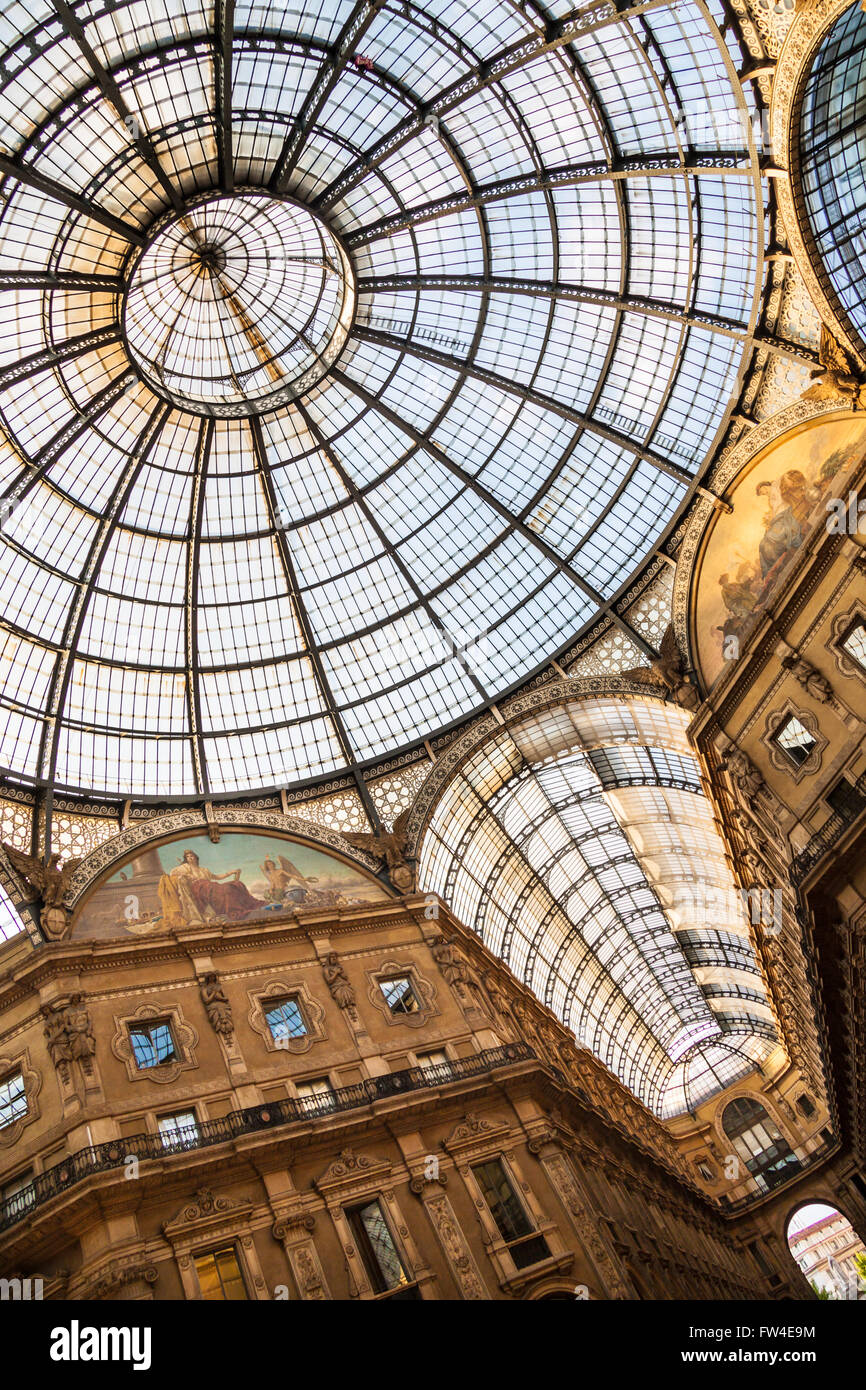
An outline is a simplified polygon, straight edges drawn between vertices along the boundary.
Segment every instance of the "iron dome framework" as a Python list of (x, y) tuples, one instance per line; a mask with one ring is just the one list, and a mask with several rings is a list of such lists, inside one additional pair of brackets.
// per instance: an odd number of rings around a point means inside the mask
[[(282, 786), (371, 762), (473, 712), (522, 682), (610, 605), (694, 487), (754, 339), (761, 272), (760, 179), (747, 121), (718, 119), (747, 109), (726, 42), (702, 0), (574, 10), (447, 0), (425, 3), (195, 4), (190, 0), (43, 0), (5, 7), (0, 68), (0, 293), (11, 332), (0, 346), (5, 744), (0, 764), (8, 775), (44, 788), (133, 797), (205, 797)], [(285, 367), (285, 327), (257, 318), (248, 277), (231, 286), (243, 350), (280, 377), (266, 412), (236, 419), (224, 396), (242, 397), (246, 368), (228, 344), (207, 414), (170, 385), (158, 333), (151, 362), (130, 337), (131, 280), (160, 227), (180, 224), (202, 200), (291, 200), (321, 231), (324, 246), (308, 309), (328, 322), (320, 335), (296, 314), (295, 358)], [(346, 334), (329, 360), (334, 306), (323, 305), (335, 272), (354, 290), (335, 312)], [(206, 241), (202, 275), (223, 274), (225, 250)], [(174, 364), (207, 396), (181, 351)], [(300, 254), (291, 236), (279, 237), (278, 255)]]

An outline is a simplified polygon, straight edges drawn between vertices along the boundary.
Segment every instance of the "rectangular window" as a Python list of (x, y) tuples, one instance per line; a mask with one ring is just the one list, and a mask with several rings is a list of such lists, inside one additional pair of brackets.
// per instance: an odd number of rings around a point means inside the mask
[(806, 762), (812, 751), (816, 746), (817, 741), (796, 716), (790, 714), (778, 728), (774, 736), (774, 741), (786, 754), (797, 767), (801, 766)]
[(273, 1040), (278, 1043), (282, 1040), (301, 1038), (307, 1034), (307, 1028), (297, 998), (289, 997), (281, 1000), (272, 1000), (263, 1006), (265, 1019), (270, 1030)]
[(862, 619), (857, 619), (850, 628), (841, 642), (841, 648), (866, 672), (866, 622)]
[(296, 1083), (297, 1096), (304, 1112), (313, 1115), (321, 1113), (326, 1113), (334, 1108), (336, 1099), (329, 1077), (317, 1077)]
[(2, 1188), (0, 1192), (0, 1215), (4, 1219), (18, 1220), (35, 1203), (35, 1193), (31, 1185), (33, 1181), (33, 1170), (27, 1170)]
[(129, 1026), (129, 1037), (138, 1069), (149, 1069), (178, 1059), (170, 1024), (166, 1019), (144, 1025), (138, 1024)]
[(442, 1050), (436, 1050), (428, 1052), (416, 1054), (419, 1068), (440, 1075), (445, 1080), (450, 1072), (448, 1055)]
[(420, 1006), (409, 977), (396, 977), (388, 980), (380, 980), (379, 984), (391, 1013), (394, 1015), (418, 1013)]
[(825, 800), (833, 813), (842, 817), (847, 821), (853, 820), (859, 815), (866, 805), (866, 799), (858, 788), (846, 778), (842, 777), (825, 795)]
[(158, 1117), (158, 1127), (164, 1147), (167, 1151), (178, 1151), (198, 1146), (199, 1131), (195, 1111), (189, 1111)]
[(410, 1286), (410, 1280), (381, 1208), (380, 1201), (376, 1200), (348, 1211), (347, 1218), (359, 1252), (374, 1292), (380, 1295), (393, 1290), (392, 1297), (399, 1299), (415, 1299), (420, 1297), (416, 1286)]
[(246, 1290), (234, 1248), (230, 1246), (194, 1258), (202, 1299), (212, 1301), (247, 1301)]
[(5, 1078), (0, 1084), (0, 1128), (10, 1125), (26, 1114), (28, 1108), (23, 1076), (20, 1071)]
[(501, 1161), (497, 1159), (475, 1166), (472, 1170), (502, 1239), (508, 1243), (510, 1253), (518, 1269), (522, 1269), (549, 1256), (550, 1252), (545, 1239), (536, 1233), (513, 1187)]

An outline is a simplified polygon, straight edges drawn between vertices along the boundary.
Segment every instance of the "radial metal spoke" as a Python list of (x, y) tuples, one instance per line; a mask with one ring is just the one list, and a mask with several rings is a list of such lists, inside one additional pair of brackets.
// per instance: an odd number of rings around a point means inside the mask
[(102, 346), (119, 341), (121, 336), (120, 326), (116, 323), (107, 328), (92, 331), (73, 337), (56, 347), (47, 348), (19, 360), (0, 370), (0, 391), (4, 390), (17, 382), (28, 379), (49, 368), (75, 359)]
[(608, 612), (611, 619), (629, 638), (642, 653), (651, 658), (658, 654), (631, 625), (610, 607), (602, 594), (553, 547), (452, 458), (448, 453), (388, 407), (339, 369), (333, 369), (332, 374), (350, 390), (441, 462), (448, 471), (537, 550), (602, 610)]
[[(481, 367), (475, 363), (407, 340), (393, 333), (370, 329), (356, 322), (352, 335), (363, 341), (380, 344), (399, 353), (406, 353), (475, 380), (483, 381), (506, 393), (520, 397), (607, 440), (623, 450), (652, 464), (689, 488), (694, 484), (694, 476), (679, 465), (581, 411), (529, 386)], [(344, 378), (354, 391), (361, 389), (349, 378)], [(343, 378), (344, 374), (333, 369), (333, 374)], [(381, 408), (381, 403), (376, 402), (376, 408)], [(432, 447), (431, 441), (426, 441), (428, 447)]]
[(546, 53), (552, 52), (586, 33), (594, 32), (611, 24), (625, 23), (629, 19), (653, 9), (669, 7), (670, 0), (648, 0), (632, 5), (626, 0), (602, 0), (601, 4), (584, 6), (571, 11), (558, 20), (537, 31), (535, 35), (512, 44), (462, 76), (423, 105), (418, 114), (407, 117), (363, 154), (335, 181), (326, 187), (316, 201), (316, 207), (326, 208), (342, 197), (373, 168), (415, 136), (429, 123), (431, 117), (441, 117), (454, 107)]
[(602, 160), (559, 166), (532, 174), (519, 175), (481, 186), (470, 192), (455, 193), (390, 215), (346, 235), (344, 239), (347, 246), (353, 249), (407, 228), (520, 195), (589, 183), (617, 182), (631, 179), (688, 176), (730, 176), (753, 179), (754, 171), (743, 151), (720, 150), (683, 159), (677, 152), (661, 152), (608, 161)]
[(233, 45), (235, 0), (215, 0), (215, 105), (218, 149), (220, 186), (228, 194), (234, 189), (232, 104)]
[(77, 410), (68, 423), (46, 444), (33, 461), (23, 467), (17, 480), (8, 487), (3, 496), (5, 502), (17, 504), (49, 470), (62, 452), (78, 439), (85, 435), (90, 427), (137, 379), (131, 372), (115, 379), (105, 388), (94, 396), (81, 410)]
[[(552, 298), (601, 306), (700, 327), (745, 341), (748, 336), (747, 325), (722, 316), (692, 311), (673, 303), (567, 283), (524, 280), (506, 276), (492, 277), (468, 274), (461, 276), (433, 275), (393, 275), (363, 278), (357, 281), (358, 293), (429, 291), (471, 291), (523, 295), (539, 298)], [(374, 327), (374, 320), (369, 320), (365, 326)]]
[(114, 109), (125, 127), (131, 142), (156, 178), (176, 210), (180, 211), (183, 206), (183, 199), (166, 174), (147, 134), (143, 131), (139, 117), (130, 110), (112, 74), (103, 66), (89, 42), (84, 29), (66, 0), (50, 0), (67, 33), (78, 48), (90, 69), (103, 96)]
[(0, 271), (0, 290), (29, 289), (103, 292), (108, 293), (120, 293), (123, 289), (123, 281), (115, 276), (74, 272), (20, 271)]
[(87, 558), (77, 584), (77, 592), (68, 612), (58, 655), (56, 659), (45, 702), (46, 713), (38, 755), (37, 776), (45, 780), (49, 788), (45, 810), (45, 842), (51, 844), (51, 805), (62, 727), (62, 711), (68, 689), (87, 608), (103, 561), (115, 529), (137, 479), (153, 449), (172, 408), (160, 403), (151, 414), (137, 444), (106, 503), (101, 519), (91, 542)]
[(279, 504), (272, 477), (260, 420), (254, 416), (249, 421), (255, 462), (286, 583), (287, 590), (302, 637), (305, 650), (313, 669), (317, 683), (325, 702), (325, 715), (334, 728), (345, 763), (351, 769), (363, 804), (371, 826), (378, 828), (380, 823), (376, 810), (359, 769), (358, 760), (326, 671), (300, 587), (286, 532), (281, 524)]
[(101, 224), (136, 246), (144, 246), (146, 239), (142, 232), (104, 210), (92, 200), (81, 196), (49, 177), (40, 173), (30, 165), (22, 164), (0, 153), (0, 174), (10, 177)]
[(327, 60), (306, 97), (280, 152), (270, 183), (271, 190), (277, 193), (284, 192), (294, 167), (319, 115), (340, 79), (358, 44), (387, 0), (358, 0), (330, 52)]
[(199, 673), (198, 638), (198, 592), (199, 564), (206, 486), (215, 429), (214, 421), (210, 419), (202, 424), (197, 445), (194, 477), (190, 503), (190, 511), (186, 574), (184, 634), (185, 638), (186, 672), (190, 723), (197, 790), (204, 795), (209, 795), (209, 780), (202, 733), (203, 727)]

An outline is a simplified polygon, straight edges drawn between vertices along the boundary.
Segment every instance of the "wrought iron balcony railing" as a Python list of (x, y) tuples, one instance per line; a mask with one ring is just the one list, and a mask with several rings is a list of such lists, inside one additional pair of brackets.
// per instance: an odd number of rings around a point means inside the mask
[(794, 859), (791, 866), (791, 877), (794, 884), (799, 886), (823, 856), (833, 848), (841, 836), (858, 818), (866, 808), (866, 772), (856, 782), (851, 784), (846, 804), (835, 812)]
[(244, 1135), (307, 1120), (314, 1120), (370, 1104), (381, 1099), (440, 1086), (488, 1072), (502, 1066), (535, 1058), (536, 1054), (526, 1043), (519, 1042), (483, 1051), (471, 1057), (423, 1067), (416, 1067), (362, 1080), (350, 1086), (303, 1098), (292, 1098), (232, 1111), (220, 1119), (192, 1124), (167, 1133), (144, 1133), (84, 1148), (36, 1176), (33, 1181), (12, 1193), (0, 1195), (0, 1233), (25, 1218), (35, 1207), (44, 1204), (88, 1176), (125, 1165), (131, 1157), (141, 1160), (165, 1159), (177, 1154), (228, 1142)]

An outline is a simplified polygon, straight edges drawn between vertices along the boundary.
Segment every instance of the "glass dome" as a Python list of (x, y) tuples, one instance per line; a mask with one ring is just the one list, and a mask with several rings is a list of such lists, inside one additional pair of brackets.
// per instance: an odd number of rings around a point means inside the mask
[(814, 61), (805, 86), (800, 122), (800, 176), (808, 223), (825, 275), (831, 285), (831, 299), (840, 305), (866, 351), (866, 143), (866, 15), (859, 4), (852, 5), (832, 27)]
[(0, 349), (4, 737), (0, 765), (7, 778), (115, 797), (199, 797), (301, 784), (409, 747), (514, 689), (600, 616), (651, 552), (691, 489), (728, 409), (748, 351), (760, 278), (759, 178), (743, 120), (719, 124), (718, 109), (746, 109), (723, 38), (697, 2), (634, 13), (469, 0), (221, 4), (144, 0), (10, 1), (0, 20), (0, 291), (5, 329)]

